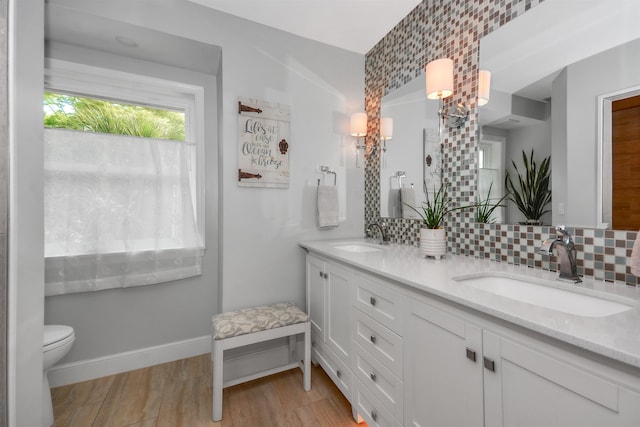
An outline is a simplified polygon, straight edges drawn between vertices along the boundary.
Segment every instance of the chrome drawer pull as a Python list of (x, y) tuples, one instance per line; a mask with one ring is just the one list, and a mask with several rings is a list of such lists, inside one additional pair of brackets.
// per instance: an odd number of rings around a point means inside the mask
[(484, 368), (492, 372), (495, 372), (495, 362), (491, 359), (484, 357)]
[(466, 349), (466, 357), (472, 361), (475, 362), (476, 360), (476, 353), (474, 350), (467, 348)]
[(370, 375), (371, 380), (374, 382), (377, 380), (377, 377), (375, 373), (373, 372), (371, 372)]
[(376, 304), (376, 298), (374, 297), (370, 297), (370, 304), (373, 306), (377, 305)]
[(337, 377), (340, 378), (342, 374), (339, 368), (338, 370), (337, 368), (336, 373)]
[(374, 420), (372, 421), (377, 421), (377, 414), (376, 412), (372, 410), (371, 413), (371, 418)]
[(375, 335), (371, 335), (370, 337), (370, 341), (375, 344), (377, 340), (377, 339)]

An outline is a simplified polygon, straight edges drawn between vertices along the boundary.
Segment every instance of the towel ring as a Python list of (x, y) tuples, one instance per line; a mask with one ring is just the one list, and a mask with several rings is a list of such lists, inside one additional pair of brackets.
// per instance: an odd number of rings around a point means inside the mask
[[(336, 172), (332, 171), (328, 166), (320, 166), (320, 172), (322, 172), (324, 174), (333, 174), (334, 178), (334, 186), (337, 185), (337, 176)], [(320, 181), (318, 179), (318, 186), (320, 185)]]

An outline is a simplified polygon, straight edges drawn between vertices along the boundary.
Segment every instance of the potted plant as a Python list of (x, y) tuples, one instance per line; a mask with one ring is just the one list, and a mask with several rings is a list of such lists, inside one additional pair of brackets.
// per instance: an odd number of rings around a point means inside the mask
[(422, 220), (423, 226), (420, 231), (420, 250), (422, 255), (429, 256), (439, 259), (446, 254), (447, 250), (446, 234), (442, 225), (445, 218), (450, 212), (471, 207), (467, 206), (451, 207), (447, 189), (448, 185), (444, 184), (436, 191), (434, 186), (434, 191), (433, 200), (430, 199), (428, 194), (420, 209), (410, 205), (406, 204), (418, 214)]
[(483, 200), (478, 200), (475, 206), (475, 216), (476, 222), (490, 224), (495, 222), (495, 218), (492, 218), (494, 211), (499, 207), (506, 207), (502, 202), (510, 195), (508, 193), (504, 195), (494, 203), (492, 200), (491, 195), (492, 187), (493, 183), (491, 183), (487, 193), (487, 197)]
[(547, 207), (551, 201), (551, 191), (549, 188), (551, 172), (550, 167), (550, 156), (546, 158), (538, 165), (533, 158), (533, 148), (529, 157), (523, 152), (524, 171), (520, 172), (514, 161), (512, 162), (517, 180), (517, 185), (515, 185), (508, 170), (505, 177), (505, 186), (511, 201), (515, 203), (520, 212), (525, 216), (526, 220), (523, 224), (541, 225), (541, 216), (550, 211)]

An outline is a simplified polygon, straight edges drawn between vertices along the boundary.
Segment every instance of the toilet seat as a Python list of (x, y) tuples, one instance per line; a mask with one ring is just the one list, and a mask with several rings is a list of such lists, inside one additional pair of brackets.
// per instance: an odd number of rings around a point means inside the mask
[(45, 352), (50, 351), (65, 345), (75, 339), (73, 327), (64, 325), (45, 325), (43, 339), (43, 351)]

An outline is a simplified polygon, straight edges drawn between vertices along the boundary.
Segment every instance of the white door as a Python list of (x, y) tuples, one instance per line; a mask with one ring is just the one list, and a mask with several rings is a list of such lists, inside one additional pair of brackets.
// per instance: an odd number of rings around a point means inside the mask
[(598, 375), (590, 369), (583, 368), (573, 360), (557, 358), (545, 351), (539, 351), (533, 346), (526, 345), (485, 331), (484, 340), (485, 354), (491, 353), (496, 354), (494, 374), (485, 371), (485, 382), (487, 426), (545, 426), (552, 427), (577, 426), (586, 427), (628, 425), (640, 425), (640, 409), (640, 395), (624, 389), (612, 381)]
[(404, 303), (408, 311), (405, 324), (404, 345), (405, 362), (404, 373), (405, 425), (416, 426), (484, 426), (483, 401), (482, 334), (480, 329), (449, 313), (415, 300), (406, 299)]
[(351, 330), (351, 324), (352, 284), (350, 271), (334, 264), (326, 263), (327, 283), (327, 321), (326, 342), (329, 347), (347, 366), (351, 366), (350, 362), (352, 337)]
[(313, 333), (317, 335), (320, 340), (325, 341), (325, 328), (326, 282), (324, 269), (326, 264), (319, 259), (310, 255), (306, 255), (306, 262), (307, 312), (311, 320), (311, 328)]

